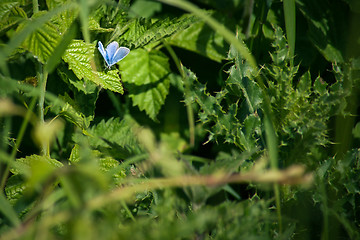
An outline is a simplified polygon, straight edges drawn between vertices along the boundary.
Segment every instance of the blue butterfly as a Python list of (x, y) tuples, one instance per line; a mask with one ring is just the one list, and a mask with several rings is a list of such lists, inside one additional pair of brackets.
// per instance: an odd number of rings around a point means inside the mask
[(103, 46), (103, 45), (100, 40), (98, 43), (98, 49), (99, 51), (102, 55), (108, 67), (109, 68), (124, 58), (129, 54), (130, 51), (131, 50), (125, 47), (119, 47), (118, 43), (115, 41), (111, 42), (106, 48), (106, 51)]

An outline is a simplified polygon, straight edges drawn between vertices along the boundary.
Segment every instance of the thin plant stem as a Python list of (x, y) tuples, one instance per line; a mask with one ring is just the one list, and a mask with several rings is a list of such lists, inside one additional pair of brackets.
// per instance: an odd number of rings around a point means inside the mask
[(39, 7), (38, 0), (34, 0), (32, 1), (33, 3), (33, 13), (35, 13), (39, 12)]
[(323, 227), (322, 231), (321, 240), (328, 240), (329, 238), (329, 210), (328, 206), (326, 190), (325, 183), (321, 181), (318, 182), (320, 183), (319, 185), (320, 193), (322, 197), (323, 215)]
[(82, 28), (82, 32), (85, 42), (88, 43), (90, 42), (90, 34), (88, 28), (88, 23), (89, 7), (88, 3), (89, 4), (87, 0), (80, 0), (80, 20)]
[(191, 104), (189, 100), (190, 96), (189, 97), (190, 92), (190, 88), (187, 77), (186, 76), (183, 70), (182, 64), (181, 63), (176, 54), (173, 50), (170, 45), (169, 45), (164, 42), (164, 46), (165, 46), (176, 65), (180, 74), (181, 74), (185, 88), (184, 92), (188, 119), (189, 129), (190, 140), (189, 140), (191, 148), (192, 147), (193, 147), (195, 143), (195, 123), (193, 110)]
[[(44, 124), (45, 123), (44, 116), (44, 107), (46, 88), (48, 74), (47, 72), (41, 63), (39, 63), (38, 80), (39, 78), (40, 84), (40, 94), (38, 106), (39, 108), (39, 114), (40, 124)], [(49, 156), (49, 143), (45, 143), (41, 148), (42, 155)]]
[(282, 231), (282, 218), (281, 209), (280, 194), (280, 190), (278, 182), (273, 185), (275, 197), (276, 210), (278, 219), (279, 227), (279, 232), (281, 235)]
[[(24, 137), (27, 126), (33, 113), (33, 110), (35, 106), (37, 97), (33, 97), (35, 98), (32, 98), (28, 111), (27, 111), (23, 121), (21, 125), (20, 129), (15, 142), (15, 145), (12, 150), (10, 157), (10, 159), (14, 159), (16, 158), (16, 154), (19, 148), (23, 138)], [(9, 174), (10, 166), (8, 163), (7, 165), (4, 172), (3, 171), (3, 175), (1, 178), (0, 189), (4, 189), (5, 184), (8, 176)]]
[(133, 221), (135, 222), (136, 221), (135, 218), (129, 208), (124, 200), (120, 201), (121, 203), (121, 204), (125, 210), (126, 212), (132, 220)]
[(119, 115), (123, 114), (121, 110), (121, 106), (115, 94), (111, 91), (107, 91), (107, 93), (111, 101), (112, 102), (115, 109), (118, 115)]

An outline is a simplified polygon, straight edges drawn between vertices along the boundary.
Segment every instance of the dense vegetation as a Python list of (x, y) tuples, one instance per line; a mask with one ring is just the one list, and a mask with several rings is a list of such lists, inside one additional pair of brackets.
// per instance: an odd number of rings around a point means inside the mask
[[(360, 239), (360, 124), (359, 120), (360, 46), (360, 3), (356, 0), (269, 0), (265, 1), (243, 0), (118, 0), (0, 0), (0, 239), (255, 239)], [(122, 60), (108, 69), (98, 49), (99, 40), (106, 46), (114, 41), (132, 51)]]

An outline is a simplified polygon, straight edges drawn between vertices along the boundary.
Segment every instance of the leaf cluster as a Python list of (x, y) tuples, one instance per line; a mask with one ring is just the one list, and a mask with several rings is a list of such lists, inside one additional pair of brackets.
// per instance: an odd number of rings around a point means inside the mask
[[(183, 1), (165, 0), (114, 0), (91, 1), (57, 0), (36, 1), (22, 0), (0, 1), (0, 188), (0, 239), (306, 239), (359, 238), (359, 111), (360, 51), (356, 21), (359, 17), (359, 6), (353, 1), (310, 0), (268, 1), (208, 0)], [(128, 56), (108, 69), (97, 48), (98, 40), (107, 45), (114, 40), (131, 50)]]

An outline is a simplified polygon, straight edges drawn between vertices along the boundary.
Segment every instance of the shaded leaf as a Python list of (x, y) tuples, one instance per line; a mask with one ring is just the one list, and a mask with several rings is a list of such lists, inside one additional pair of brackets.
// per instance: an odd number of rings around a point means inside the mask
[(187, 28), (178, 31), (167, 40), (170, 44), (179, 47), (192, 51), (196, 52), (218, 62), (226, 58), (226, 54), (228, 50), (228, 45), (225, 41), (222, 35), (219, 34), (212, 30), (208, 25), (201, 21), (196, 21)]
[(27, 18), (26, 12), (19, 6), (19, 2), (10, 0), (11, 1), (2, 1), (0, 4), (0, 35), (5, 31), (16, 25), (19, 22)]
[(156, 12), (161, 11), (162, 7), (161, 3), (159, 2), (155, 2), (147, 0), (136, 0), (131, 6), (130, 13), (130, 17), (142, 17), (147, 18), (153, 16)]

